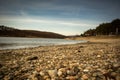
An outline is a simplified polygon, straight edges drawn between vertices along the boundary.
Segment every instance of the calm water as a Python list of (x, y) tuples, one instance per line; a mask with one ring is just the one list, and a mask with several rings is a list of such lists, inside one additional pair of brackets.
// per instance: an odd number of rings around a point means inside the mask
[(69, 44), (73, 44), (85, 42), (87, 41), (78, 41), (72, 40), (58, 39), (43, 38), (24, 38), (18, 37), (20, 38), (12, 37), (0, 37), (0, 50), (5, 49), (14, 49), (25, 48), (32, 47), (43, 46), (56, 45)]

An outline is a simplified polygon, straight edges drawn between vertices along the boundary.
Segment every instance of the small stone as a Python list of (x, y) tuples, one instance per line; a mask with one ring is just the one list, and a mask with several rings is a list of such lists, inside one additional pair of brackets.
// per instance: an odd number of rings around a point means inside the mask
[(33, 74), (37, 74), (38, 72), (37, 71), (33, 71)]
[(30, 56), (26, 58), (28, 59), (26, 60), (37, 60), (39, 58), (36, 56)]
[(74, 67), (74, 71), (75, 75), (79, 73), (77, 72), (80, 72), (80, 69), (78, 67)]
[(35, 72), (34, 70), (33, 75), (31, 75), (32, 80), (43, 80), (42, 76), (36, 71)]
[(57, 70), (48, 70), (48, 73), (51, 78), (53, 78), (57, 76)]
[(0, 68), (4, 65), (0, 64)]
[(61, 76), (62, 75), (62, 71), (59, 70), (57, 74), (59, 75), (57, 76)]
[(59, 75), (57, 76), (61, 76), (66, 74), (66, 68), (61, 68), (59, 69), (57, 74)]
[(43, 80), (50, 80), (50, 77), (46, 75), (44, 77), (43, 75)]
[(9, 75), (8, 73), (8, 75), (4, 77), (4, 80), (13, 80), (14, 76), (14, 75), (10, 73)]
[(81, 52), (79, 49), (78, 52)]
[(35, 69), (37, 70), (35, 71), (40, 72), (41, 70), (41, 68), (39, 67)]
[(89, 70), (87, 69), (82, 70), (85, 72), (89, 72)]
[(45, 74), (42, 70), (40, 73), (41, 76), (45, 76)]
[(78, 78), (75, 76), (69, 76), (65, 78), (68, 80), (76, 80)]
[(114, 63), (113, 66), (115, 68), (116, 68), (120, 67), (120, 65), (118, 63)]
[(5, 75), (0, 75), (0, 79), (2, 79), (4, 76)]
[(115, 72), (111, 72), (111, 76), (113, 77), (116, 77), (117, 75), (117, 73)]
[(97, 55), (98, 58), (102, 57), (100, 56), (102, 55)]
[(85, 74), (82, 76), (82, 80), (88, 80), (89, 78), (87, 74)]

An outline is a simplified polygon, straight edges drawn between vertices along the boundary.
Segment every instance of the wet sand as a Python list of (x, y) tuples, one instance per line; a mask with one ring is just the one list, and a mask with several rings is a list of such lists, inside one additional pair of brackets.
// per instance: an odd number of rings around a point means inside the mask
[[(89, 38), (87, 43), (74, 44), (70, 45), (49, 46), (44, 46), (33, 48), (29, 48), (10, 50), (0, 50), (0, 80), (111, 80), (120, 80), (120, 39), (95, 39)], [(82, 40), (82, 38), (77, 38), (77, 40)]]

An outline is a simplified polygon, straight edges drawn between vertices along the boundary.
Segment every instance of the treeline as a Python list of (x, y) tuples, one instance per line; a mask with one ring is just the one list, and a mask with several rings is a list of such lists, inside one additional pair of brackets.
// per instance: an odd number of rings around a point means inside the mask
[(109, 23), (103, 23), (96, 27), (96, 29), (90, 29), (84, 32), (85, 33), (80, 35), (83, 36), (90, 36), (103, 35), (120, 35), (120, 19), (116, 19), (111, 22)]

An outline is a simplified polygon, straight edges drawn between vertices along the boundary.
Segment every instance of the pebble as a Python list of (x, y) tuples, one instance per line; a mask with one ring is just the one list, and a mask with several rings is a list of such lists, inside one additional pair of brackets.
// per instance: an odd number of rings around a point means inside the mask
[(2, 68), (2, 66), (4, 65), (0, 64), (0, 68)]
[(98, 58), (102, 57), (100, 56), (102, 55), (97, 55)]
[(4, 74), (1, 70), (0, 74), (0, 78), (1, 80), (4, 76)]
[(111, 72), (111, 76), (113, 77), (116, 77), (117, 75), (117, 73), (115, 72)]
[(82, 80), (88, 80), (89, 78), (87, 74), (83, 74), (85, 75), (82, 75)]
[(58, 70), (58, 74), (57, 72), (58, 76), (62, 76), (63, 72), (60, 70)]
[(37, 60), (39, 58), (36, 56), (30, 56), (26, 58), (28, 59), (26, 60)]
[(76, 80), (78, 78), (75, 76), (69, 76), (65, 78), (68, 80)]
[(49, 70), (47, 71), (49, 75), (51, 78), (55, 78), (57, 75), (57, 70)]
[[(30, 49), (26, 49), (16, 50), (11, 51), (11, 55), (5, 54), (7, 52), (2, 51), (2, 53), (0, 50), (0, 56), (4, 54), (5, 60), (7, 61), (0, 62), (0, 80), (20, 79), (31, 80), (105, 80), (105, 77), (109, 78), (116, 78), (116, 80), (120, 80), (119, 74), (120, 72), (120, 65), (116, 56), (114, 52), (113, 52), (109, 49), (109, 45), (106, 47), (102, 47), (102, 44), (97, 44), (97, 46), (93, 44), (89, 44), (85, 46), (83, 45), (85, 44), (77, 44), (77, 47), (76, 45), (68, 46), (62, 46), (45, 47), (47, 46)], [(99, 51), (98, 50), (103, 50), (104, 52), (103, 54), (102, 51), (97, 52)], [(13, 54), (14, 56), (14, 58), (10, 58), (12, 57)], [(110, 54), (111, 55), (107, 54), (110, 51)], [(26, 52), (27, 53), (23, 55), (24, 52)]]
[(89, 72), (89, 70), (88, 69), (84, 69), (83, 72)]

